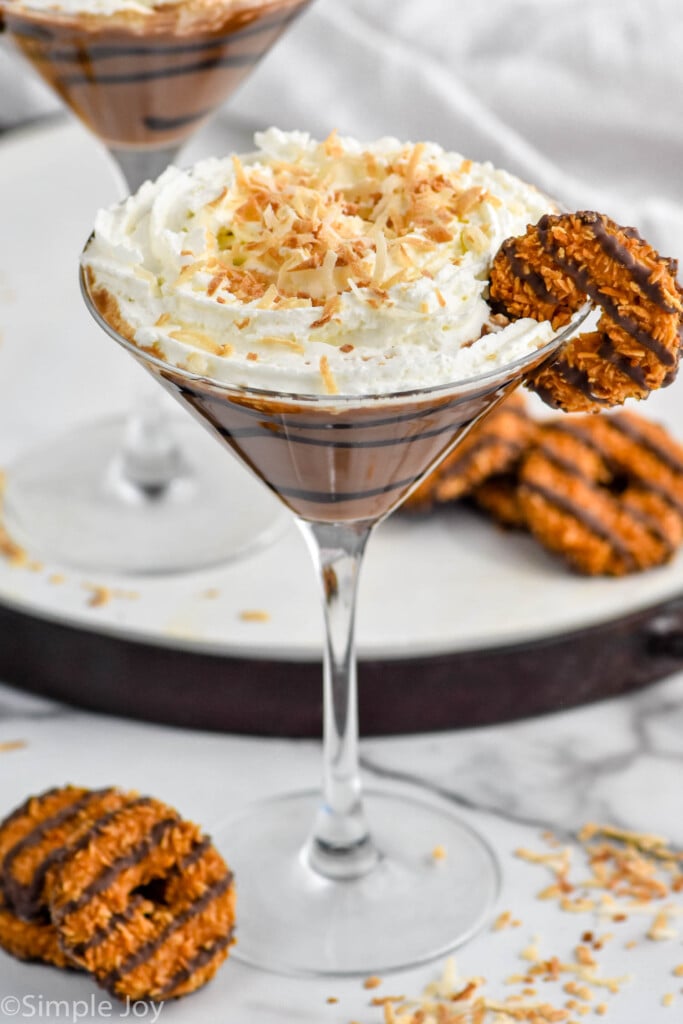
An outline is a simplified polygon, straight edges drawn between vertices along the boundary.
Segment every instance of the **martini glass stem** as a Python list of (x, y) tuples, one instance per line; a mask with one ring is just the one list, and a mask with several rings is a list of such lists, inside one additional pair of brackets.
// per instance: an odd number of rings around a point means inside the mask
[(121, 190), (123, 195), (132, 194), (138, 190), (145, 181), (154, 180), (174, 161), (181, 146), (174, 145), (169, 147), (144, 149), (132, 147), (126, 148), (107, 147), (109, 152), (125, 183), (125, 188)]
[(326, 636), (323, 666), (323, 798), (306, 849), (310, 866), (323, 876), (336, 879), (350, 879), (362, 876), (376, 865), (380, 856), (371, 837), (364, 812), (358, 754), (358, 722), (356, 664), (354, 629), (358, 582), (363, 555), (372, 527), (365, 524), (319, 524), (300, 521), (300, 525), (317, 569), (322, 591)]
[[(164, 394), (152, 388), (143, 400), (139, 400), (127, 418), (121, 448), (115, 457), (107, 475), (108, 486), (123, 500), (134, 503), (157, 502), (168, 497), (173, 484), (187, 472), (180, 448), (174, 438), (163, 403)], [(109, 152), (122, 179), (122, 195), (134, 194), (146, 180), (155, 180), (176, 158), (180, 146), (150, 149), (109, 147)]]

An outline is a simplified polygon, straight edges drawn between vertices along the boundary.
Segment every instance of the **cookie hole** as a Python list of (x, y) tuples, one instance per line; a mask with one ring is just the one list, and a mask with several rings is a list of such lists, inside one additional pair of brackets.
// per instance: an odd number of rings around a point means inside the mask
[(168, 905), (167, 894), (167, 880), (164, 878), (153, 878), (148, 882), (137, 887), (132, 892), (133, 895), (139, 895), (144, 899), (156, 905)]
[(615, 474), (609, 484), (609, 489), (612, 494), (618, 497), (623, 495), (628, 488), (630, 483), (628, 477), (624, 474)]

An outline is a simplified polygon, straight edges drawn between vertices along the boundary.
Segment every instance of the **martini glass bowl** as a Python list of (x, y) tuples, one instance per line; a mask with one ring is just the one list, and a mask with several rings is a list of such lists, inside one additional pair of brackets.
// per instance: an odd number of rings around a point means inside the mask
[(172, 366), (126, 340), (105, 320), (82, 272), (81, 285), (87, 306), (101, 328), (125, 348), (265, 484), (293, 514), (310, 550), (320, 583), (326, 631), (323, 665), (323, 753), (322, 790), (273, 797), (222, 823), (214, 832), (239, 881), (240, 919), (236, 956), (258, 967), (293, 975), (349, 975), (385, 972), (432, 960), (469, 938), (490, 916), (499, 888), (498, 862), (485, 840), (453, 814), (450, 807), (396, 788), (364, 793), (359, 768), (354, 624), (357, 588), (363, 553), (372, 531), (481, 418), (554, 353), (589, 312), (585, 307), (545, 348), (493, 372), (460, 382), (394, 394), (346, 397), (286, 394), (221, 383)]
[[(279, 506), (235, 464), (234, 472), (225, 472), (218, 449), (197, 459), (195, 429), (179, 417), (170, 418), (159, 393), (144, 398), (131, 415), (94, 423), (55, 439), (28, 454), (10, 469), (4, 500), (4, 515), (11, 534), (34, 554), (86, 569), (153, 573), (192, 570), (238, 557), (275, 536), (283, 522)], [(145, 180), (157, 177), (175, 158), (182, 144), (244, 80), (310, 0), (243, 0), (211, 4), (195, 0), (160, 5), (146, 13), (141, 3), (115, 15), (96, 13), (103, 6), (92, 2), (89, 12), (67, 2), (56, 11), (45, 4), (0, 0), (0, 22), (23, 56), (96, 137), (104, 143), (129, 192), (135, 192)]]

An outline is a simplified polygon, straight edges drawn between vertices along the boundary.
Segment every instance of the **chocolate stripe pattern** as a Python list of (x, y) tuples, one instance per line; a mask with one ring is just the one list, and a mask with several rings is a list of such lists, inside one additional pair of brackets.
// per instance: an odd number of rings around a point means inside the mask
[[(571, 366), (564, 357), (559, 357), (552, 363), (552, 369), (569, 384), (592, 402), (599, 405), (607, 405), (607, 401), (595, 395), (592, 389), (588, 374), (579, 368)], [(552, 392), (539, 383), (535, 385), (535, 389), (544, 402), (554, 408), (558, 408), (559, 404)]]
[(181, 22), (169, 8), (157, 10), (130, 25), (122, 18), (62, 17), (9, 7), (5, 11), (6, 27), (25, 56), (91, 130), (112, 146), (165, 146), (181, 142), (231, 94), (310, 0), (266, 0), (247, 11), (237, 11), (228, 3), (222, 19), (214, 7), (203, 19), (200, 13)]
[[(561, 472), (580, 480), (590, 494), (598, 497), (601, 493), (601, 488), (586, 476), (576, 464), (565, 458), (547, 444), (541, 444), (539, 447), (546, 459)], [(654, 518), (637, 507), (626, 498), (621, 507), (621, 511), (647, 530), (655, 540), (664, 545), (671, 555), (675, 549), (675, 545)], [(582, 436), (579, 430), (572, 435), (605, 460), (609, 462), (609, 453), (592, 439)], [(573, 503), (574, 511), (573, 515), (584, 527), (592, 529), (592, 523), (598, 519), (594, 517), (587, 518), (585, 513), (577, 503)], [(668, 495), (657, 488), (648, 487), (642, 489), (666, 499)], [(621, 555), (621, 550), (616, 548), (613, 538), (617, 537), (616, 533), (609, 531), (610, 542)], [(526, 483), (532, 490), (536, 488), (535, 483)], [(549, 487), (546, 491), (546, 497), (551, 493)], [(603, 533), (607, 532), (603, 524)], [(608, 539), (605, 535), (600, 539)]]
[(533, 269), (515, 254), (515, 239), (510, 239), (503, 244), (502, 250), (509, 262), (513, 274), (528, 285), (539, 300), (544, 303), (554, 304), (559, 303), (559, 298), (549, 290), (541, 274)]
[(64, 807), (57, 813), (41, 822), (8, 852), (3, 863), (3, 884), (17, 914), (21, 917), (28, 920), (40, 918), (44, 914), (43, 889), (47, 872), (51, 866), (64, 856), (67, 851), (67, 843), (54, 846), (48, 843), (46, 853), (34, 866), (31, 881), (23, 885), (12, 874), (12, 863), (28, 850), (41, 845), (49, 837), (51, 832), (74, 820), (80, 812), (98, 803), (102, 798), (115, 792), (112, 788), (108, 788), (86, 794)]
[(678, 310), (669, 303), (659, 281), (651, 279), (652, 272), (648, 267), (636, 259), (634, 255), (609, 232), (605, 223), (596, 217), (591, 225), (594, 236), (605, 254), (610, 259), (616, 261), (630, 273), (631, 277), (643, 294), (653, 301), (660, 309), (675, 314)]
[(622, 415), (614, 415), (609, 421), (611, 427), (619, 431), (626, 436), (648, 451), (674, 473), (683, 474), (683, 462), (674, 453), (655, 441), (652, 437), (648, 436), (643, 430), (638, 428), (632, 420)]
[(529, 527), (546, 546), (566, 557), (580, 572), (619, 575), (661, 564), (671, 558), (683, 540), (683, 457), (679, 446), (658, 426), (629, 413), (609, 416), (585, 416), (580, 419), (554, 423), (542, 430), (540, 440), (525, 459), (520, 470), (520, 496)]
[(107, 889), (125, 869), (134, 866), (144, 860), (155, 847), (159, 845), (163, 838), (179, 821), (178, 816), (169, 816), (156, 823), (148, 835), (128, 852), (117, 859), (82, 890), (78, 896), (73, 898), (60, 906), (52, 908), (53, 921), (57, 924), (61, 924), (71, 915), (83, 908), (95, 896)]
[(115, 994), (117, 984), (122, 978), (147, 962), (158, 952), (171, 937), (193, 919), (201, 914), (215, 899), (228, 890), (233, 880), (233, 875), (229, 872), (206, 888), (204, 893), (190, 904), (185, 910), (178, 914), (155, 936), (132, 953), (118, 966), (99, 981), (105, 989)]
[(597, 354), (599, 358), (611, 364), (640, 388), (644, 393), (648, 392), (645, 372), (642, 367), (632, 364), (628, 359), (617, 352), (611, 339), (605, 334)]
[[(649, 452), (671, 471), (678, 474), (683, 474), (683, 464), (674, 454), (655, 442), (634, 424), (632, 420), (621, 415), (613, 415), (605, 420), (605, 430), (618, 431), (628, 437), (639, 447)], [(640, 488), (656, 496), (683, 517), (683, 501), (674, 493), (672, 489), (654, 481), (649, 474), (645, 477), (637, 472), (634, 458), (629, 458), (629, 470)], [(594, 433), (584, 429), (576, 422), (553, 424), (553, 432), (558, 432), (573, 437), (608, 463), (614, 459), (609, 448), (603, 443), (599, 443)]]
[(623, 561), (630, 571), (634, 571), (639, 567), (631, 551), (622, 541), (620, 537), (598, 518), (590, 513), (587, 509), (578, 503), (573, 501), (561, 492), (553, 490), (537, 482), (525, 480), (524, 485), (525, 490), (537, 495), (549, 505), (570, 516), (601, 540), (609, 544), (612, 549)]
[(235, 929), (231, 928), (227, 935), (220, 937), (209, 946), (199, 951), (186, 967), (177, 972), (157, 996), (157, 1000), (163, 1000), (173, 996), (179, 988), (183, 985), (199, 971), (210, 963), (218, 954), (222, 952), (232, 943)]
[(9, 872), (12, 862), (23, 852), (40, 843), (44, 838), (46, 834), (64, 824), (77, 815), (79, 811), (85, 808), (105, 794), (112, 791), (110, 788), (97, 791), (89, 792), (70, 802), (56, 813), (41, 821), (10, 849), (3, 860), (2, 869), (3, 873)]
[[(644, 329), (634, 318), (620, 312), (619, 306), (612, 296), (606, 293), (587, 271), (575, 261), (562, 254), (562, 248), (546, 228), (547, 221), (544, 217), (539, 223), (539, 239), (543, 247), (561, 269), (565, 271), (582, 291), (598, 304), (617, 327), (623, 330), (644, 348), (652, 352), (666, 366), (674, 366), (677, 358), (662, 342)], [(625, 253), (626, 269), (632, 272), (635, 262), (624, 248), (618, 245), (615, 239), (615, 252)], [(658, 288), (656, 303), (665, 313), (672, 310), (664, 302)], [(595, 237), (596, 223), (591, 221), (590, 226)], [(646, 272), (646, 268), (641, 268), (642, 272), (639, 276)]]
[[(87, 941), (74, 945), (72, 949), (74, 956), (81, 957), (86, 953), (100, 945), (108, 939), (118, 927), (127, 923), (133, 919), (144, 899), (143, 895), (134, 895), (124, 911), (111, 916), (107, 924), (97, 929)], [(178, 877), (190, 867), (198, 862), (211, 845), (210, 837), (204, 837), (191, 852), (179, 861), (166, 875), (166, 881)]]
[(468, 393), (392, 402), (368, 402), (358, 406), (322, 408), (264, 399), (249, 406), (237, 398), (231, 399), (198, 382), (195, 387), (174, 377), (171, 370), (162, 371), (164, 383), (185, 404), (210, 424), (226, 445), (296, 513), (305, 519), (324, 521), (357, 521), (386, 515), (425, 474), (455, 439), (461, 436), (501, 390), (493, 386)]

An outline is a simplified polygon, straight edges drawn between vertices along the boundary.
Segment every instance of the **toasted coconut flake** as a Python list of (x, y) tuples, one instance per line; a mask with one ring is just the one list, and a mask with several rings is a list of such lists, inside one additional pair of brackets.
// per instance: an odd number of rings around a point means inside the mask
[(213, 276), (207, 287), (206, 292), (210, 298), (218, 289), (225, 279), (225, 274), (219, 272)]
[(245, 622), (260, 622), (262, 623), (270, 621), (270, 613), (262, 609), (247, 609), (239, 612), (239, 618)]
[(463, 238), (468, 247), (479, 253), (485, 253), (489, 246), (489, 241), (484, 231), (480, 228), (476, 226), (468, 226), (463, 232)]
[(408, 186), (413, 183), (416, 176), (418, 166), (426, 148), (424, 143), (418, 143), (413, 146), (407, 165), (405, 175)]
[(29, 560), (27, 551), (12, 539), (4, 525), (0, 525), (0, 554), (14, 567), (26, 566)]
[(503, 204), (502, 200), (494, 194), (486, 190), (483, 197), (483, 201), (484, 201), (495, 208), (501, 208)]
[(152, 272), (138, 264), (133, 267), (133, 271), (136, 276), (150, 284), (155, 292), (158, 290), (158, 284), (156, 276)]
[(678, 937), (678, 932), (671, 924), (669, 912), (664, 908), (656, 914), (652, 923), (646, 934), (648, 938), (654, 941), (663, 941), (676, 938)]
[(273, 308), (280, 294), (275, 284), (271, 284), (264, 293), (258, 304), (259, 308), (266, 309)]
[(327, 356), (322, 356), (319, 363), (319, 367), (323, 382), (325, 393), (331, 395), (338, 394), (339, 392), (335, 378), (329, 366), (329, 362)]
[(501, 912), (495, 920), (492, 926), (492, 930), (499, 931), (511, 926), (512, 918), (512, 913), (508, 910)]
[(337, 133), (337, 129), (333, 129), (323, 143), (323, 147), (327, 155), (331, 157), (342, 157), (344, 150)]
[[(260, 299), (265, 309), (279, 303), (289, 308), (307, 302), (317, 306), (351, 288), (385, 287), (429, 275), (460, 256), (464, 246), (481, 252), (490, 243), (482, 229), (469, 221), (472, 214), (483, 202), (500, 205), (501, 200), (479, 186), (464, 187), (473, 164), (466, 160), (457, 171), (446, 171), (438, 161), (430, 158), (424, 143), (406, 147), (390, 158), (381, 160), (371, 154), (347, 152), (335, 131), (320, 146), (321, 163), (317, 168), (302, 162), (274, 161), (266, 167), (242, 164), (238, 157), (233, 157), (234, 181), (200, 211), (216, 231), (207, 233), (206, 255), (210, 261), (220, 255), (221, 266), (213, 269), (209, 294), (227, 290), (243, 303)], [(181, 272), (181, 280), (195, 278), (201, 268), (190, 253), (190, 263)], [(410, 273), (398, 277), (399, 269)]]
[(225, 347), (217, 342), (211, 337), (203, 332), (193, 328), (185, 328), (169, 332), (169, 337), (180, 342), (203, 350), (216, 355), (222, 354)]
[(339, 295), (334, 295), (327, 300), (323, 308), (323, 313), (309, 325), (311, 329), (318, 328), (330, 322), (336, 314), (340, 312), (341, 308), (341, 299)]
[(482, 190), (479, 186), (473, 186), (460, 194), (455, 201), (454, 207), (457, 217), (461, 218), (466, 216), (474, 210), (480, 203), (484, 194)]
[(560, 901), (560, 905), (563, 910), (570, 913), (582, 913), (589, 912), (595, 909), (595, 901), (588, 898), (574, 897), (576, 898), (563, 897)]
[(293, 339), (282, 336), (266, 336), (259, 339), (260, 345), (271, 346), (279, 346), (287, 348), (296, 353), (303, 354), (306, 348), (299, 342)]
[(375, 235), (376, 251), (375, 264), (372, 276), (372, 280), (377, 286), (381, 286), (387, 272), (388, 260), (388, 254), (387, 241), (383, 232), (377, 231)]
[(377, 988), (382, 984), (382, 979), (376, 975), (372, 975), (364, 979), (363, 984), (363, 988), (370, 990)]
[(207, 205), (209, 208), (214, 209), (220, 206), (226, 196), (228, 192), (227, 186), (224, 186), (220, 193), (211, 201)]
[(26, 740), (20, 739), (12, 740), (0, 741), (0, 753), (7, 753), (26, 748), (28, 744)]
[(82, 585), (90, 594), (87, 605), (92, 608), (102, 607), (110, 603), (113, 595), (111, 589), (105, 586), (97, 584), (86, 583)]

